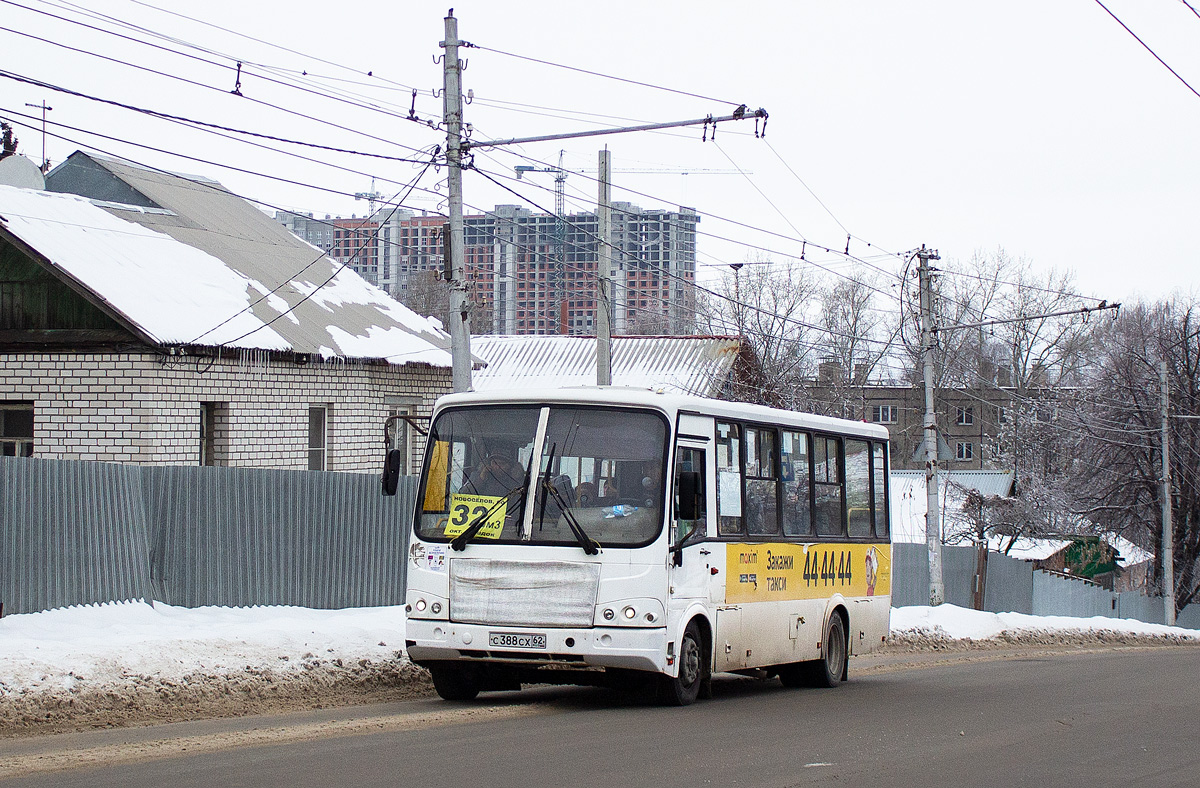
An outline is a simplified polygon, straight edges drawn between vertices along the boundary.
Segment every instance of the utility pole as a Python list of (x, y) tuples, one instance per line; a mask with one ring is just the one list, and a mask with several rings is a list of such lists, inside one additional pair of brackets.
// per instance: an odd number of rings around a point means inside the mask
[(597, 261), (598, 268), (597, 333), (597, 385), (604, 386), (611, 385), (611, 347), (612, 343), (610, 317), (611, 312), (610, 297), (612, 216), (611, 211), (611, 154), (606, 148), (598, 154), (598, 233), (599, 237)]
[(1165, 620), (1166, 625), (1174, 626), (1176, 622), (1175, 609), (1175, 590), (1173, 560), (1173, 530), (1169, 452), (1169, 426), (1168, 365), (1165, 359), (1160, 362), (1161, 406), (1161, 446), (1162, 469), (1161, 473), (1163, 568), (1163, 589)]
[(459, 45), (457, 23), (451, 12), (445, 19), (445, 39), (441, 44), (445, 51), (443, 58), (444, 65), (443, 120), (447, 129), (447, 158), (450, 237), (442, 239), (444, 244), (449, 244), (452, 276), (450, 298), (450, 324), (453, 391), (458, 392), (470, 391), (472, 368), (469, 325), (470, 311), (465, 273), (462, 173), (463, 145), (461, 135), (463, 120), (461, 86), (462, 65), (458, 57)]
[(917, 254), (920, 261), (919, 272), (921, 335), (925, 395), (924, 428), (924, 441), (926, 461), (927, 503), (926, 527), (929, 573), (929, 598), (931, 606), (938, 606), (944, 602), (944, 584), (942, 562), (939, 495), (937, 477), (937, 436), (934, 399), (933, 349), (934, 341), (930, 260), (940, 260), (936, 250), (927, 250), (923, 244)]
[(49, 161), (46, 156), (47, 118), (46, 112), (53, 110), (53, 108), (47, 105), (44, 98), (40, 104), (25, 103), (25, 107), (36, 108), (40, 108), (42, 112), (42, 160), (39, 168), (45, 175), (49, 170)]

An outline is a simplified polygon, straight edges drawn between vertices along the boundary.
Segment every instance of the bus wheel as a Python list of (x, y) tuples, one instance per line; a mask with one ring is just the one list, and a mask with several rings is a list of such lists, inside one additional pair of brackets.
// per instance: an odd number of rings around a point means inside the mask
[(681, 642), (678, 656), (679, 660), (679, 677), (664, 677), (665, 700), (668, 705), (683, 706), (689, 705), (697, 699), (706, 673), (704, 662), (704, 652), (699, 629), (695, 622), (690, 622), (687, 627)]
[(448, 701), (468, 701), (474, 699), (480, 691), (480, 682), (476, 671), (468, 668), (449, 666), (438, 666), (430, 668), (433, 683), (436, 691), (441, 698)]
[(813, 686), (829, 688), (836, 687), (842, 680), (847, 667), (847, 642), (845, 628), (841, 615), (834, 613), (830, 618), (825, 640), (825, 653), (824, 658), (807, 663), (809, 670), (809, 683)]

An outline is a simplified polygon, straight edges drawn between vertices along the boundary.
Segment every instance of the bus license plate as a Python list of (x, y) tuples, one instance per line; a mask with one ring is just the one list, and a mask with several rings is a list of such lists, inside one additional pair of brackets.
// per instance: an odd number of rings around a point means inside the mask
[(489, 646), (495, 648), (509, 648), (543, 650), (547, 649), (547, 635), (537, 633), (508, 633), (490, 632), (489, 637)]

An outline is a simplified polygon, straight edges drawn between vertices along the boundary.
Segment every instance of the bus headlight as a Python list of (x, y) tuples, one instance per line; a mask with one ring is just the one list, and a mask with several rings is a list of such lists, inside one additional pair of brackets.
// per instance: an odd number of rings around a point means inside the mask
[(415, 605), (416, 612), (423, 612), (426, 608), (427, 605), (425, 599), (418, 599)]
[(663, 627), (666, 621), (665, 609), (661, 600), (650, 598), (629, 598), (620, 600), (612, 600), (595, 608), (594, 626), (645, 627)]
[(447, 600), (443, 597), (424, 593), (416, 592), (408, 595), (405, 608), (408, 616), (413, 619), (446, 619), (448, 610)]

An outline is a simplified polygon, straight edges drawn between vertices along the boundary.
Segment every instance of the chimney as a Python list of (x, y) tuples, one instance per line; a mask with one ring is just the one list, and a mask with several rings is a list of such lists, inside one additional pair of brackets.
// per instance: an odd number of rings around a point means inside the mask
[(844, 382), (845, 376), (843, 367), (838, 361), (831, 359), (825, 359), (820, 362), (818, 366), (818, 381), (820, 385), (831, 386)]

